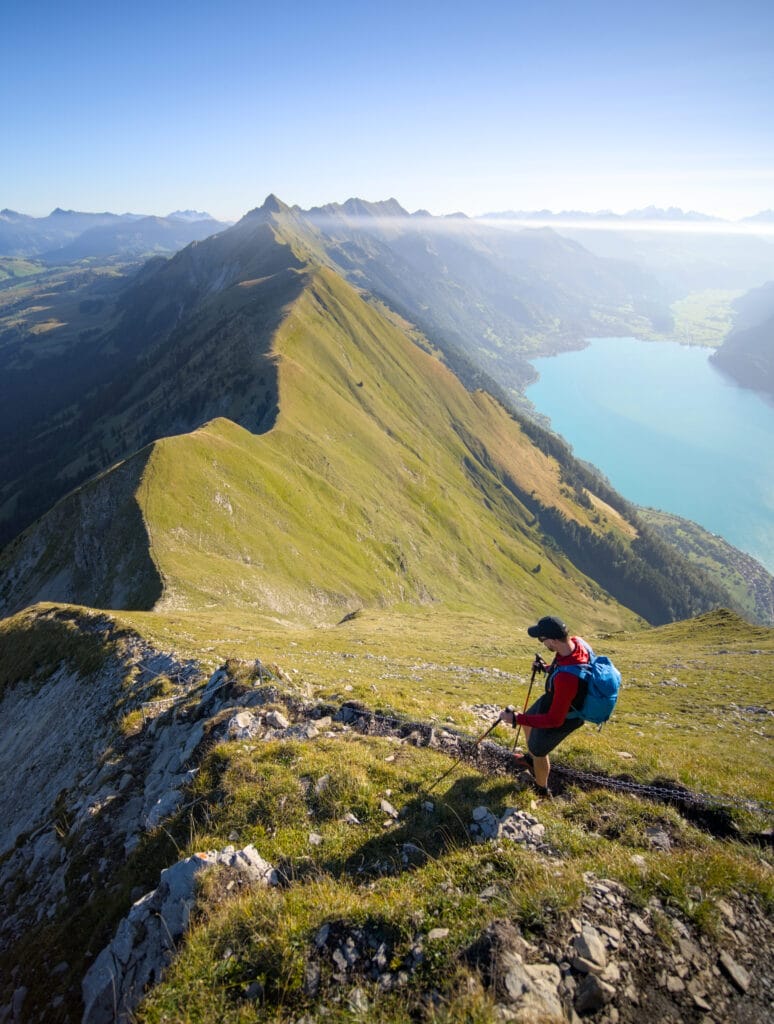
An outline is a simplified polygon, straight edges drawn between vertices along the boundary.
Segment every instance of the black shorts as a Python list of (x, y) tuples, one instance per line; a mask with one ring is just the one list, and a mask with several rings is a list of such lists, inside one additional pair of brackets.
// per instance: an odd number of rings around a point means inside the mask
[[(541, 757), (545, 756), (555, 748), (559, 743), (583, 724), (583, 719), (574, 717), (565, 719), (562, 725), (552, 728), (542, 728), (532, 727), (528, 742), (528, 749), (533, 756)], [(543, 714), (548, 712), (552, 701), (552, 693), (545, 693), (528, 709), (527, 714)]]

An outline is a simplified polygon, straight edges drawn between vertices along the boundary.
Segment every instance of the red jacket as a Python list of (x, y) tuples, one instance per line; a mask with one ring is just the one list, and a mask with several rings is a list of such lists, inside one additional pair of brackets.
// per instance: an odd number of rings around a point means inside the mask
[(562, 725), (578, 692), (579, 680), (577, 675), (553, 670), (560, 669), (562, 665), (585, 664), (590, 661), (589, 654), (584, 642), (578, 637), (570, 637), (570, 643), (574, 648), (568, 656), (556, 655), (549, 669), (549, 674), (546, 686), (546, 692), (552, 692), (553, 696), (548, 712), (540, 714), (518, 714), (515, 719), (517, 724), (544, 729), (557, 727)]

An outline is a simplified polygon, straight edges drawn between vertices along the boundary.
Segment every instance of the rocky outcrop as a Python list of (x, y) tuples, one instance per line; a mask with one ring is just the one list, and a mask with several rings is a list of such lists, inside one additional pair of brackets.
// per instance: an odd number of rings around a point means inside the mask
[(84, 1024), (123, 1024), (128, 1021), (147, 988), (160, 980), (175, 951), (177, 944), (187, 929), (196, 893), (196, 875), (204, 868), (223, 865), (245, 876), (252, 885), (264, 886), (277, 884), (279, 877), (276, 870), (260, 856), (253, 845), (240, 850), (228, 847), (221, 851), (195, 854), (162, 871), (158, 887), (137, 901), (119, 925), (113, 940), (99, 955), (83, 979)]
[(589, 873), (580, 915), (555, 922), (537, 942), (529, 942), (513, 921), (495, 920), (463, 955), (465, 962), (479, 972), (485, 987), (495, 999), (498, 1019), (526, 1024), (578, 1024), (579, 1018), (589, 1018), (610, 1024), (665, 1019), (684, 1021), (707, 1019), (744, 1022), (767, 1019), (774, 995), (774, 980), (758, 952), (770, 948), (773, 930), (761, 908), (750, 901), (742, 901), (734, 908), (724, 901), (719, 905), (725, 919), (721, 927), (723, 948), (696, 931), (678, 912), (654, 898), (643, 908), (633, 904), (629, 892), (616, 881), (598, 879)]

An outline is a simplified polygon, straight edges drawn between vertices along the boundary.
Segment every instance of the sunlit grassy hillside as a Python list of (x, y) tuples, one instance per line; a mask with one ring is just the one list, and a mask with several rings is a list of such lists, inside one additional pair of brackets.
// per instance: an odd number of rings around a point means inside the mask
[[(6, 610), (42, 598), (111, 607), (146, 607), (162, 580), (161, 608), (195, 610), (231, 607), (258, 611), (295, 622), (333, 622), (361, 606), (436, 605), (532, 615), (548, 605), (580, 622), (613, 629), (634, 626), (639, 620), (574, 567), (556, 544), (547, 545), (536, 517), (522, 503), (529, 497), (601, 537), (611, 532), (628, 545), (637, 532), (616, 511), (567, 487), (557, 460), (539, 450), (506, 411), (486, 393), (470, 394), (434, 356), (418, 347), (397, 321), (386, 318), (329, 269), (304, 275), (304, 287), (286, 309), (268, 355), (277, 377), (278, 413), (267, 433), (255, 434), (222, 417), (189, 434), (162, 438), (131, 464), (143, 468), (134, 496), (142, 529), (119, 480), (136, 479), (123, 464), (81, 488), (4, 552)], [(240, 294), (263, 285), (243, 282)], [(85, 570), (72, 574), (73, 561)]]
[(277, 332), (273, 348), (279, 383), (279, 414), (270, 432), (256, 436), (225, 420), (216, 420), (190, 435), (165, 439), (154, 445), (138, 496), (150, 538), (153, 559), (164, 581), (163, 608), (201, 609), (214, 605), (251, 606), (295, 620), (334, 621), (355, 608), (409, 603), (488, 607), (531, 614), (548, 603), (612, 628), (636, 622), (557, 552), (546, 552), (533, 518), (506, 485), (539, 493), (543, 502), (597, 530), (618, 530), (629, 538), (632, 529), (616, 515), (582, 507), (561, 481), (558, 463), (537, 450), (507, 413), (486, 394), (470, 395), (442, 364), (419, 348), (330, 271), (314, 274)]

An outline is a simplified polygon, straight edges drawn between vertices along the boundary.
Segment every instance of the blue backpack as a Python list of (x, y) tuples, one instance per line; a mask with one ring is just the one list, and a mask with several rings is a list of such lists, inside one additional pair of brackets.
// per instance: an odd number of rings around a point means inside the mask
[(589, 662), (585, 664), (571, 665), (562, 665), (558, 670), (576, 675), (587, 682), (587, 694), (580, 709), (573, 709), (568, 713), (567, 718), (578, 718), (601, 725), (609, 719), (616, 705), (621, 684), (621, 673), (606, 656), (596, 656), (590, 646), (583, 641), (589, 655)]

